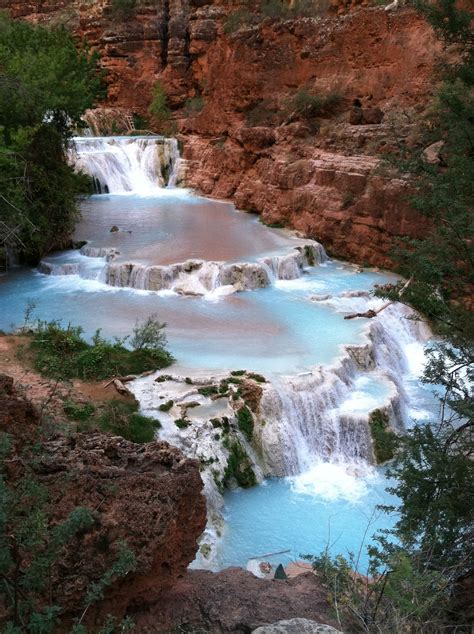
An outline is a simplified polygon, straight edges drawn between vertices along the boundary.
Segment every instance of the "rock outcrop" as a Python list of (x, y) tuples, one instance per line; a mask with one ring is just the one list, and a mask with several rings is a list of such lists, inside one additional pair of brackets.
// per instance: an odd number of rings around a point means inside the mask
[(283, 621), (282, 621), (255, 629), (252, 634), (341, 634), (340, 631), (330, 626), (318, 623), (307, 619), (297, 618)]
[(286, 581), (259, 579), (251, 573), (238, 568), (229, 568), (216, 574), (207, 571), (193, 570), (177, 583), (173, 589), (164, 595), (161, 602), (147, 611), (138, 611), (133, 615), (139, 632), (146, 633), (159, 632), (168, 633), (181, 626), (185, 631), (204, 631), (214, 634), (229, 632), (247, 634), (256, 628), (277, 621), (298, 617), (324, 623), (332, 624), (326, 594), (314, 574), (310, 573)]
[[(75, 508), (82, 507), (93, 511), (94, 525), (77, 536), (64, 548), (59, 562), (53, 566), (49, 601), (62, 607), (67, 618), (73, 618), (84, 609), (84, 598), (92, 583), (97, 583), (114, 563), (123, 544), (136, 555), (135, 569), (124, 578), (116, 580), (106, 589), (103, 600), (90, 606), (83, 621), (94, 629), (109, 614), (122, 618), (134, 610), (157, 601), (184, 573), (197, 552), (197, 540), (205, 527), (206, 517), (205, 500), (201, 494), (202, 484), (197, 463), (184, 457), (180, 451), (165, 442), (156, 442), (140, 445), (102, 433), (77, 434), (70, 436), (56, 434), (42, 443), (42, 450), (30, 460), (25, 449), (27, 441), (34, 442), (40, 427), (39, 413), (27, 400), (16, 394), (11, 380), (1, 375), (0, 380), (0, 430), (9, 434), (18, 441), (6, 465), (7, 482), (12, 484), (27, 471), (48, 493), (47, 514), (52, 525), (60, 524)], [(21, 461), (16, 451), (23, 450)]]

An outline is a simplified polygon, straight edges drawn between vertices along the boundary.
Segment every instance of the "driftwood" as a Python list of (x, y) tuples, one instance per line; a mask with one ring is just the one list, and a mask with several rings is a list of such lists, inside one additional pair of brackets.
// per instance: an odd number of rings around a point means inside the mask
[(103, 389), (105, 389), (111, 385), (116, 381), (117, 381), (123, 384), (129, 382), (138, 378), (142, 378), (153, 374), (156, 370), (151, 370), (135, 375), (130, 375), (118, 377), (113, 378), (105, 384), (103, 385)]
[(121, 381), (117, 379), (113, 380), (113, 384), (118, 393), (124, 395), (129, 395), (130, 393), (129, 391)]
[[(348, 315), (344, 317), (345, 320), (349, 320), (361, 317), (362, 318), (366, 318), (370, 319), (375, 317), (381, 312), (387, 308), (395, 302), (395, 299), (384, 304), (383, 306), (376, 310), (370, 309), (368, 311), (361, 313), (355, 313)], [(410, 278), (400, 290), (397, 296), (400, 298), (411, 283), (413, 278)]]

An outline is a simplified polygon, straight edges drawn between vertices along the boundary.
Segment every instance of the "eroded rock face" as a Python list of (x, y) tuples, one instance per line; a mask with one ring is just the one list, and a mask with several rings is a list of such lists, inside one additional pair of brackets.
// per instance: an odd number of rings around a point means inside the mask
[[(321, 242), (336, 255), (371, 265), (391, 266), (390, 253), (400, 236), (422, 238), (425, 224), (407, 205), (408, 182), (380, 172), (378, 156), (397, 147), (397, 141), (413, 137), (413, 123), (434, 89), (433, 72), (444, 51), (428, 25), (414, 10), (404, 6), (388, 12), (382, 7), (360, 8), (344, 16), (346, 0), (333, 0), (331, 12), (316, 17), (281, 21), (266, 19), (255, 26), (229, 29), (229, 16), (242, 7), (253, 8), (240, 0), (142, 0), (128, 19), (118, 19), (111, 10), (111, 0), (88, 2), (81, 0), (0, 0), (0, 7), (9, 8), (14, 16), (51, 23), (63, 21), (100, 51), (108, 82), (107, 106), (127, 108), (146, 116), (154, 83), (159, 79), (166, 92), (185, 145), (187, 184), (208, 196), (233, 199), (238, 207), (261, 214), (266, 222), (288, 225)], [(307, 121), (292, 112), (292, 100), (302, 89), (318, 95), (338, 94), (339, 100), (314, 120)], [(197, 96), (202, 107), (190, 113), (182, 106)]]
[(315, 575), (311, 573), (302, 575), (287, 581), (259, 579), (251, 573), (238, 568), (230, 568), (218, 573), (198, 570), (189, 571), (187, 575), (177, 583), (173, 589), (164, 595), (161, 603), (153, 607), (147, 612), (139, 611), (134, 616), (138, 631), (145, 633), (159, 632), (168, 633), (181, 626), (185, 626), (191, 630), (203, 630), (212, 634), (227, 632), (247, 634), (256, 628), (276, 621), (298, 617), (324, 623), (332, 624), (325, 592), (320, 585)]
[(341, 634), (339, 630), (327, 625), (318, 623), (307, 619), (296, 618), (268, 625), (255, 629), (252, 634)]
[[(157, 601), (184, 573), (197, 552), (197, 540), (205, 527), (206, 517), (205, 502), (201, 493), (202, 483), (196, 462), (185, 458), (179, 450), (162, 441), (137, 445), (121, 438), (99, 433), (69, 435), (58, 435), (43, 443), (43, 451), (28, 465), (35, 479), (49, 490), (49, 519), (54, 524), (63, 520), (77, 507), (91, 509), (95, 524), (66, 547), (59, 564), (53, 568), (51, 590), (53, 604), (62, 606), (67, 617), (75, 617), (84, 603), (84, 596), (91, 583), (97, 582), (116, 560), (122, 542), (135, 554), (136, 568), (124, 578), (115, 581), (105, 593), (104, 600), (90, 607), (84, 621), (92, 628), (101, 623), (108, 613), (121, 618), (136, 607)], [(23, 441), (25, 428), (34, 440), (32, 432), (39, 423), (38, 414), (26, 400), (16, 395), (10, 381), (0, 376), (0, 429)], [(8, 479), (14, 480), (22, 474), (17, 466), (7, 472)], [(22, 464), (29, 464), (24, 456)]]

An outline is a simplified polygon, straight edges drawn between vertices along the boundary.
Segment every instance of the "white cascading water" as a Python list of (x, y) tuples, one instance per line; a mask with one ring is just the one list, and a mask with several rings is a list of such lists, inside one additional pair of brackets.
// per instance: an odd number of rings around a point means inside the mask
[(81, 171), (93, 177), (97, 193), (151, 195), (156, 194), (160, 188), (177, 185), (180, 160), (177, 140), (173, 138), (151, 137), (75, 137), (69, 153), (70, 160), (76, 170)]
[[(370, 412), (381, 405), (368, 399), (366, 410), (352, 397), (359, 381), (368, 379), (360, 373), (371, 369), (374, 375), (387, 389), (384, 408), (392, 428), (403, 431), (408, 421), (408, 399), (403, 381), (413, 371), (407, 353), (409, 349), (411, 358), (423, 359), (423, 343), (429, 335), (428, 329), (413, 319), (414, 314), (404, 306), (395, 304), (380, 314), (377, 320), (368, 324), (366, 335), (370, 343), (359, 346), (346, 346), (346, 354), (334, 367), (321, 367), (304, 375), (281, 378), (266, 386), (261, 404), (261, 419), (267, 422), (256, 431), (266, 474), (280, 476), (297, 475), (309, 470), (318, 462), (364, 467), (373, 462), (373, 451), (368, 423)], [(335, 298), (335, 303), (345, 312), (351, 312), (351, 305), (362, 304), (361, 300), (355, 303), (348, 298)], [(368, 303), (366, 298), (363, 302), (366, 311)]]

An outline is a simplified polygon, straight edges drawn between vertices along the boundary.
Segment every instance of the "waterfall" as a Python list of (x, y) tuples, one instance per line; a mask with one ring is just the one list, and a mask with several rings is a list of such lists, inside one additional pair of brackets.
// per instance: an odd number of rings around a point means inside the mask
[(179, 176), (180, 160), (177, 139), (159, 137), (75, 137), (68, 157), (76, 170), (90, 175), (94, 180), (96, 193), (153, 195), (166, 186), (176, 186)]
[(106, 284), (117, 287), (130, 287), (135, 289), (156, 291), (169, 290), (185, 295), (204, 295), (218, 291), (231, 292), (262, 289), (269, 286), (277, 280), (297, 279), (303, 275), (305, 268), (326, 262), (327, 256), (322, 246), (314, 241), (292, 249), (287, 255), (264, 258), (255, 262), (240, 263), (211, 262), (200, 260), (188, 260), (178, 264), (146, 266), (142, 264), (113, 262), (108, 265), (105, 272)]
[[(261, 404), (260, 423), (254, 432), (265, 466), (265, 474), (277, 476), (292, 476), (308, 471), (319, 462), (364, 466), (374, 461), (371, 437), (368, 422), (371, 411), (383, 407), (388, 416), (390, 426), (397, 431), (403, 431), (408, 421), (408, 400), (403, 380), (411, 370), (406, 348), (416, 342), (422, 355), (422, 343), (429, 334), (421, 325), (412, 319), (413, 313), (403, 305), (393, 305), (368, 326), (366, 334), (369, 343), (359, 346), (346, 346), (344, 356), (332, 367), (321, 367), (301, 376), (283, 377), (266, 384)], [(372, 380), (380, 392), (373, 398), (358, 391), (358, 386)]]

